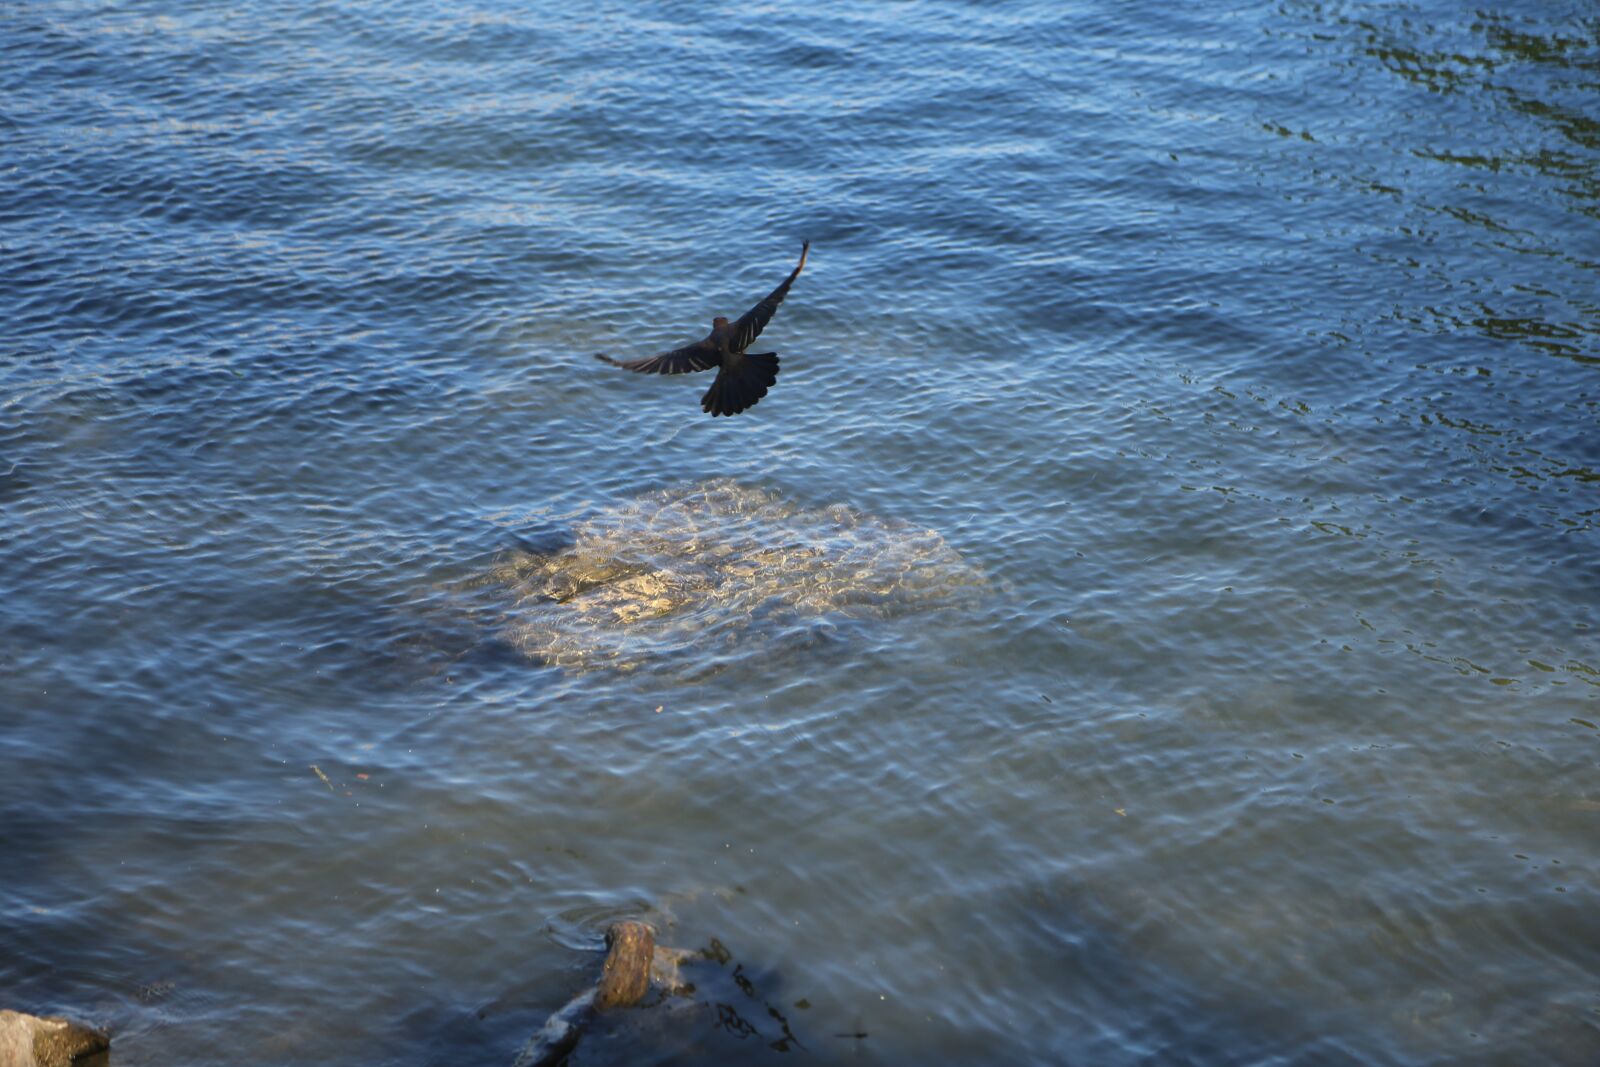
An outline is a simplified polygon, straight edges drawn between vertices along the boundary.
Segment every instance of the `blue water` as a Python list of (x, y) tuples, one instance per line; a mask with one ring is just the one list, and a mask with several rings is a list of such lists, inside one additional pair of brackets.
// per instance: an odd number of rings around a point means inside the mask
[[(587, 1036), (573, 1063), (1596, 1063), (1600, 1049), (1600, 21), (1590, 3), (1287, 2), (1243, 8), (1133, 2), (1008, 3), (215, 5), (21, 0), (0, 8), (0, 1007), (67, 1013), (111, 1027), (116, 1065), (508, 1063), (545, 1016), (593, 979), (606, 923), (645, 917), (669, 944), (713, 951), (685, 969), (696, 990), (613, 1017)], [(811, 259), (758, 347), (782, 353), (782, 376), (760, 406), (729, 420), (699, 413), (706, 376), (646, 379), (597, 364), (672, 348), (748, 307), (790, 271), (806, 238)], [(607, 572), (570, 602), (541, 593), (585, 567)], [(650, 587), (650, 611), (607, 568)]]

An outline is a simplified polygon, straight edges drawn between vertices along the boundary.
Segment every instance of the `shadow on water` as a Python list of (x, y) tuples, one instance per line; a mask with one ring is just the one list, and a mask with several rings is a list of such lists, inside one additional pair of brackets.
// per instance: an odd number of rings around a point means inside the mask
[[(1600, 216), (1600, 120), (1592, 112), (1593, 85), (1600, 68), (1595, 49), (1600, 30), (1593, 20), (1482, 9), (1458, 21), (1428, 22), (1396, 10), (1390, 18), (1358, 18), (1344, 23), (1359, 36), (1358, 47), (1385, 72), (1432, 97), (1433, 108), (1407, 116), (1407, 127), (1395, 134), (1405, 149), (1382, 166), (1382, 188), (1398, 192), (1420, 212), (1412, 250), (1420, 276), (1442, 269), (1463, 299), (1426, 309), (1444, 334), (1473, 330), (1494, 341), (1511, 341), (1533, 351), (1592, 366), (1600, 362), (1600, 306), (1593, 297), (1600, 268), (1593, 246), (1576, 237)], [(1485, 276), (1482, 260), (1446, 262), (1446, 249), (1484, 248), (1501, 269)], [(1441, 239), (1457, 227), (1464, 227), (1465, 242)]]

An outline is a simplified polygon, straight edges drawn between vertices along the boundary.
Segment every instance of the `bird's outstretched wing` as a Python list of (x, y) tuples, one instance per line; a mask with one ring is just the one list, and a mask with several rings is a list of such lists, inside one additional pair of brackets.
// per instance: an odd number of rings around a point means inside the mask
[(718, 366), (720, 362), (719, 354), (708, 338), (666, 353), (631, 361), (619, 361), (603, 354), (597, 354), (596, 358), (609, 364), (640, 373), (672, 375), (706, 370)]
[(804, 266), (810, 241), (804, 241), (799, 263), (791, 274), (767, 296), (736, 321), (730, 328), (729, 347), (734, 352), (742, 351), (756, 339), (770, 320)]

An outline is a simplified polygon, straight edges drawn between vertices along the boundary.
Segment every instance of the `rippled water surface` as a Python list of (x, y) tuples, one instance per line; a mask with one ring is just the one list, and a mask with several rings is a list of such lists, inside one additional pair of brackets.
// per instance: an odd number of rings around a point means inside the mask
[[(24, 0), (0, 5), (0, 1004), (104, 1023), (118, 1064), (505, 1064), (546, 1015), (592, 978), (608, 921), (645, 917), (669, 944), (714, 950), (690, 967), (696, 992), (619, 1015), (586, 1037), (573, 1063), (1597, 1063), (1600, 1039), (1600, 20), (1589, 3), (1045, 3), (207, 5)], [(811, 260), (764, 337), (783, 373), (759, 407), (730, 420), (699, 413), (705, 378), (643, 378), (593, 361), (659, 352), (746, 308), (790, 271), (805, 237)]]

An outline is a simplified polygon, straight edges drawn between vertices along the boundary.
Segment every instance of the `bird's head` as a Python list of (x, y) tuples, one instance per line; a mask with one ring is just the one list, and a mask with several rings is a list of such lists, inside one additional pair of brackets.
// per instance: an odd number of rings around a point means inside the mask
[(716, 316), (713, 320), (713, 328), (720, 328), (728, 326), (728, 319), (723, 316)]

